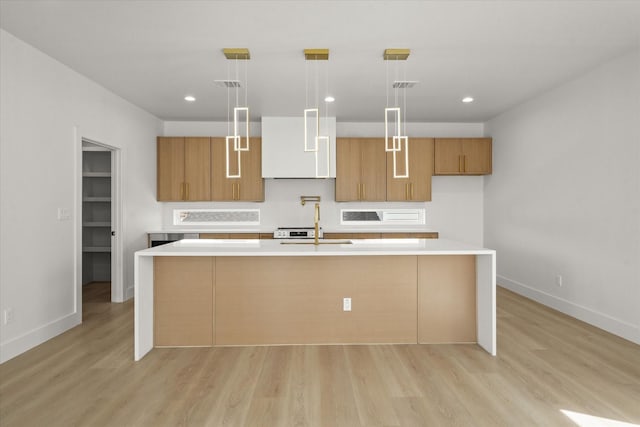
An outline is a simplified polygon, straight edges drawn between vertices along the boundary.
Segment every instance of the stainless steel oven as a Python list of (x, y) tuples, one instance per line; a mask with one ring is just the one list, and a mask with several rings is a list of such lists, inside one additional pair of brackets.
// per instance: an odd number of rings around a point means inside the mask
[(150, 233), (148, 239), (148, 247), (154, 247), (184, 239), (199, 239), (199, 233)]
[[(314, 227), (279, 227), (273, 234), (274, 239), (314, 239), (315, 235), (315, 231)], [(323, 233), (322, 228), (320, 228), (318, 238), (323, 238)]]

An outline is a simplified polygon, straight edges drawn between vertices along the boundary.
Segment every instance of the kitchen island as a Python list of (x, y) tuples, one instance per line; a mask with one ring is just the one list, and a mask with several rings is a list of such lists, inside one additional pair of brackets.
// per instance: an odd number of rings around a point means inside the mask
[(495, 251), (443, 239), (384, 239), (331, 241), (318, 245), (272, 240), (200, 240), (181, 241), (135, 252), (135, 360), (139, 360), (155, 346), (274, 345), (288, 344), (409, 343), (475, 342), (492, 355), (496, 355)]

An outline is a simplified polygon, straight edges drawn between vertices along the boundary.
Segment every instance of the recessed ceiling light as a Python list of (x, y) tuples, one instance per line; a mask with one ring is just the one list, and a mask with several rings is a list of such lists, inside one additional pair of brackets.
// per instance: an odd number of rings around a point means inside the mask
[(474, 98), (472, 97), (464, 97), (462, 100), (463, 103), (470, 103), (474, 101)]
[(333, 96), (329, 95), (324, 98), (324, 102), (331, 103), (335, 101), (335, 98)]
[(196, 98), (195, 97), (191, 95), (188, 95), (184, 97), (184, 101), (185, 100), (189, 102), (192, 102), (196, 100)]

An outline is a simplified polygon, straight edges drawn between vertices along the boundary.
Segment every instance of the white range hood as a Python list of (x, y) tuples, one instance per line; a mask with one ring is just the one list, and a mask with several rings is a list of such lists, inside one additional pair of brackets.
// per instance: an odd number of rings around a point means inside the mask
[[(314, 152), (304, 152), (304, 118), (300, 117), (262, 117), (262, 174), (264, 178), (316, 178), (316, 168)], [(336, 117), (320, 118), (321, 134), (325, 135), (325, 129), (330, 139), (329, 164), (329, 177), (336, 178), (336, 167), (335, 163), (336, 155)]]

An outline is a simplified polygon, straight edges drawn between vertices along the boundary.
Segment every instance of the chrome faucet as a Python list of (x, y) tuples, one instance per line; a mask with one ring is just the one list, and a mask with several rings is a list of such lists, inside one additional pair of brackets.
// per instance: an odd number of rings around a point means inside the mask
[(314, 222), (314, 245), (319, 245), (319, 231), (320, 211), (320, 205), (319, 203), (315, 203)]

